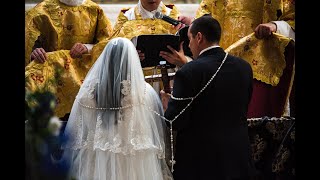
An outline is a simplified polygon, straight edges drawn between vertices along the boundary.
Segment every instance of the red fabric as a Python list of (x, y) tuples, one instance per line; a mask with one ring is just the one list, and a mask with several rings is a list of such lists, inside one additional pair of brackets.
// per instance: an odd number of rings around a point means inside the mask
[[(291, 81), (292, 71), (293, 73), (294, 55), (294, 44), (289, 43), (289, 44), (286, 48), (285, 52), (286, 66), (281, 77), (280, 81), (277, 86), (272, 86), (269, 84), (264, 83), (255, 79), (253, 81), (253, 90), (252, 97), (248, 109), (247, 118), (257, 118), (265, 116), (274, 117), (281, 117), (284, 111), (286, 99), (287, 97)], [(291, 94), (290, 99), (290, 108), (294, 109), (294, 94)]]

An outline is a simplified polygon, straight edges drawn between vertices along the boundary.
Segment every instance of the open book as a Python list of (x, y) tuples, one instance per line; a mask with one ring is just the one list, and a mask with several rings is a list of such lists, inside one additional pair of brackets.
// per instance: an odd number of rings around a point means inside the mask
[[(137, 43), (136, 48), (137, 50), (141, 50), (141, 52), (145, 54), (145, 58), (142, 62), (141, 60), (141, 65), (143, 68), (146, 67), (153, 67), (159, 65), (161, 61), (166, 61), (166, 60), (159, 56), (160, 51), (164, 51), (171, 52), (167, 47), (167, 45), (169, 45), (173, 48), (179, 51), (179, 36), (175, 35), (166, 34), (162, 34), (160, 35), (141, 35), (137, 37)], [(165, 63), (168, 65), (170, 65), (170, 67), (175, 67), (175, 65), (171, 64), (168, 62)]]
[(155, 35), (141, 35), (137, 37), (137, 42), (136, 48), (137, 50), (141, 50), (145, 55), (145, 59), (141, 62), (142, 67), (153, 67), (161, 64), (160, 63), (160, 62), (164, 62), (171, 67), (175, 67), (176, 66), (172, 64), (166, 61), (166, 60), (159, 56), (160, 51), (164, 51), (171, 52), (167, 47), (167, 45), (169, 45), (179, 52), (180, 44), (183, 40), (184, 42), (183, 47), (185, 56), (193, 57), (189, 47), (189, 40), (187, 34), (189, 26), (185, 26), (185, 27), (180, 29), (177, 33), (176, 35), (167, 34)]

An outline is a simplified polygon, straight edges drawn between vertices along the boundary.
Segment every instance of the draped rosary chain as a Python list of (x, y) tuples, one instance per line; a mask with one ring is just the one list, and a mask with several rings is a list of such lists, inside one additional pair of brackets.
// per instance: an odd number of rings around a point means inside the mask
[[(188, 97), (184, 98), (174, 97), (173, 95), (169, 96), (171, 97), (171, 99), (179, 101), (186, 100), (191, 100), (172, 120), (169, 120), (153, 109), (145, 104), (145, 102), (143, 101), (138, 104), (131, 104), (126, 106), (114, 107), (109, 108), (103, 107), (96, 107), (88, 106), (83, 104), (78, 100), (77, 100), (80, 105), (86, 108), (100, 110), (119, 110), (133, 107), (134, 106), (143, 105), (147, 107), (150, 111), (154, 113), (161, 118), (170, 123), (170, 134), (171, 154), (171, 161), (170, 159), (171, 167), (171, 172), (175, 171), (174, 170), (173, 167), (176, 162), (174, 159), (173, 134), (173, 127), (172, 123), (183, 113), (185, 112), (185, 111), (192, 103), (208, 86), (213, 80), (216, 76), (219, 71), (226, 60), (228, 53), (226, 53), (224, 58), (217, 70), (206, 84), (194, 97)], [(144, 90), (144, 95), (146, 95), (146, 86)]]
[(175, 171), (174, 170), (173, 167), (176, 162), (174, 159), (173, 141), (173, 130), (172, 123), (189, 107), (194, 100), (195, 99), (204, 91), (216, 76), (218, 72), (219, 72), (227, 57), (228, 53), (226, 53), (224, 58), (217, 70), (206, 84), (194, 97), (180, 98), (174, 97), (173, 95), (169, 96), (174, 100), (182, 101), (183, 100), (191, 100), (186, 106), (186, 107), (181, 110), (174, 118), (173, 120), (169, 120), (163, 116), (162, 117), (159, 113), (147, 106), (148, 109), (152, 111), (161, 118), (170, 123), (170, 134), (171, 152), (171, 161), (170, 159), (171, 167), (171, 172)]

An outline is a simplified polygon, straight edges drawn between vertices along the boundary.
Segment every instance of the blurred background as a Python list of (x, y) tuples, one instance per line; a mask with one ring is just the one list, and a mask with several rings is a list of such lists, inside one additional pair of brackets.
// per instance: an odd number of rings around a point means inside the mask
[[(93, 1), (102, 4), (130, 4), (134, 4), (138, 2), (138, 0), (91, 0)], [(183, 4), (197, 4), (201, 1), (199, 0), (161, 0), (165, 3)], [(43, 0), (25, 0), (25, 3), (38, 3), (42, 1)]]

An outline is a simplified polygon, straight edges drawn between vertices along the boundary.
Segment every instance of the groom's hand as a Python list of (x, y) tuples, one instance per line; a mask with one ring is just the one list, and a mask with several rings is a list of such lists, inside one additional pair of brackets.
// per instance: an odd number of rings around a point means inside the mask
[(164, 89), (163, 91), (162, 89), (160, 92), (160, 95), (164, 111), (166, 111), (166, 110), (168, 106), (168, 102), (170, 98), (171, 94), (169, 93), (165, 93)]

